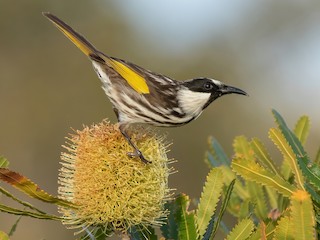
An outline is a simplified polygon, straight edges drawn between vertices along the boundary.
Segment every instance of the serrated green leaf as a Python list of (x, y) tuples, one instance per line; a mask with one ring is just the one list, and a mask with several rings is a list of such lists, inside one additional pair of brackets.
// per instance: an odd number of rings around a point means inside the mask
[(207, 151), (205, 157), (205, 162), (211, 170), (212, 167), (219, 167), (221, 164), (220, 163), (215, 157), (212, 152)]
[(156, 240), (158, 239), (156, 234), (154, 228), (150, 226), (146, 228), (142, 226), (135, 226), (131, 228), (129, 233), (130, 237), (131, 240), (147, 240), (145, 239), (152, 240)]
[(291, 167), (288, 161), (284, 160), (286, 161), (283, 161), (281, 167), (281, 171), (282, 177), (286, 180), (288, 180), (293, 176), (292, 172)]
[(209, 141), (211, 148), (211, 152), (213, 156), (216, 161), (217, 162), (222, 165), (228, 165), (230, 164), (230, 160), (225, 152), (219, 143), (214, 137), (210, 137), (209, 140)]
[(178, 231), (179, 239), (184, 240), (193, 240), (198, 239), (198, 237), (195, 224), (195, 220), (194, 211), (188, 211), (189, 203), (190, 205), (190, 200), (188, 196), (184, 194), (180, 194), (176, 199), (176, 203), (178, 207), (177, 209), (176, 216), (176, 221), (178, 225)]
[(268, 196), (269, 203), (272, 209), (274, 209), (278, 208), (278, 200), (279, 196), (277, 192), (272, 188), (266, 186), (265, 189)]
[(220, 197), (223, 186), (223, 176), (222, 172), (220, 168), (212, 168), (207, 177), (203, 190), (201, 194), (200, 201), (197, 208), (196, 217), (197, 226), (199, 235), (203, 236), (205, 232), (211, 218), (214, 214), (216, 207)]
[(252, 201), (255, 205), (255, 212), (257, 216), (261, 219), (266, 219), (267, 217), (267, 211), (268, 213), (266, 202), (265, 195), (263, 191), (263, 186), (260, 185), (254, 182), (250, 182), (250, 180), (247, 184), (249, 193), (250, 193), (251, 199), (251, 203)]
[(254, 229), (254, 224), (251, 219), (244, 219), (238, 223), (232, 230), (229, 234), (226, 239), (229, 240), (240, 240), (247, 239), (252, 233)]
[(32, 212), (24, 210), (21, 210), (14, 208), (1, 204), (0, 205), (0, 211), (3, 212), (16, 215), (23, 216), (27, 216), (39, 219), (54, 220), (58, 220), (60, 221), (64, 219), (64, 218), (53, 215), (39, 213), (37, 212)]
[(312, 184), (320, 190), (320, 176), (317, 175), (309, 169), (310, 165), (312, 165), (310, 160), (302, 145), (295, 135), (291, 131), (287, 126), (285, 122), (281, 116), (277, 111), (273, 110), (272, 109), (273, 114), (280, 129), (283, 134), (287, 140), (295, 154), (299, 165), (301, 170), (304, 175), (310, 182)]
[(278, 128), (279, 128), (294, 152), (297, 156), (298, 157), (300, 156), (305, 163), (308, 163), (309, 161), (308, 157), (301, 144), (301, 143), (296, 136), (287, 126), (284, 120), (278, 112), (273, 109), (272, 112), (278, 126)]
[(275, 222), (273, 221), (269, 221), (267, 222), (260, 222), (260, 223), (256, 228), (256, 229), (252, 234), (247, 240), (254, 240), (271, 239), (274, 232), (275, 226)]
[(319, 166), (315, 164), (310, 162), (309, 164), (305, 164), (305, 163), (298, 159), (298, 161), (299, 165), (302, 170), (303, 173), (307, 179), (313, 186), (317, 188), (318, 191), (320, 191), (320, 166)]
[(314, 239), (315, 229), (314, 230), (315, 222), (315, 217), (314, 213), (311, 199), (309, 194), (305, 191), (301, 190), (296, 190), (291, 197), (291, 227), (293, 231), (295, 239), (309, 240)]
[(311, 184), (306, 183), (305, 188), (306, 186), (306, 189), (311, 196), (313, 201), (319, 205), (320, 205), (320, 196), (319, 192), (316, 191)]
[(305, 144), (307, 137), (309, 133), (310, 127), (310, 121), (308, 117), (309, 116), (302, 116), (297, 122), (295, 127), (294, 132), (297, 137), (302, 144), (303, 145)]
[[(309, 172), (311, 172), (312, 173), (314, 177), (320, 178), (320, 166), (314, 163), (309, 163), (307, 167)], [(318, 191), (320, 191), (320, 186), (318, 185), (314, 185), (316, 184), (312, 181), (310, 181), (311, 184), (316, 188), (317, 188)], [(309, 177), (308, 180), (310, 180)]]
[(320, 147), (319, 147), (315, 158), (314, 162), (316, 165), (320, 165)]
[(160, 229), (164, 238), (167, 239), (178, 239), (178, 226), (175, 220), (176, 210), (177, 212), (177, 207), (175, 203), (175, 200), (173, 200), (165, 203), (164, 207), (169, 213), (166, 220), (166, 223), (161, 226)]
[(250, 144), (251, 147), (257, 157), (257, 159), (262, 165), (263, 166), (273, 172), (273, 173), (278, 175), (281, 176), (281, 175), (278, 170), (265, 147), (261, 141), (257, 138), (253, 138)]
[(291, 224), (290, 220), (288, 216), (284, 216), (286, 217), (283, 217), (279, 220), (276, 228), (274, 234), (273, 239), (276, 240), (280, 239), (287, 240), (294, 240), (294, 237), (293, 232), (291, 228)]
[(15, 232), (20, 221), (22, 217), (23, 216), (19, 216), (12, 227), (11, 228), (8, 235), (9, 237), (13, 236), (13, 235)]
[(213, 236), (214, 232), (213, 234), (214, 228), (214, 226), (217, 220), (216, 219), (215, 215), (213, 215), (210, 220), (205, 233), (202, 239), (203, 240), (213, 240), (214, 234)]
[(254, 160), (254, 154), (248, 141), (245, 136), (239, 136), (234, 139), (234, 143), (233, 144), (234, 150), (236, 157), (248, 159), (246, 160)]
[(5, 232), (1, 231), (0, 232), (0, 240), (9, 240), (9, 237)]
[(225, 166), (223, 165), (219, 167), (223, 173), (223, 179), (225, 184), (228, 185), (235, 179), (237, 180), (234, 187), (233, 192), (243, 199), (245, 199), (249, 198), (249, 195), (247, 191), (243, 185), (241, 181), (237, 176), (232, 170), (230, 167), (231, 166)]
[(222, 220), (222, 218), (229, 202), (233, 188), (235, 183), (235, 178), (230, 184), (227, 189), (225, 196), (222, 202), (221, 207), (219, 212), (218, 217), (215, 217), (215, 214), (211, 216), (211, 218), (207, 227), (204, 235), (202, 240), (213, 240), (216, 233)]
[(232, 162), (232, 168), (237, 174), (241, 175), (244, 179), (256, 182), (262, 184), (262, 185), (271, 187), (280, 193), (281, 193), (286, 196), (291, 196), (292, 193), (295, 189), (295, 187), (291, 185), (280, 177), (265, 169), (253, 161), (249, 161), (245, 159), (234, 159)]
[(244, 200), (241, 204), (239, 210), (238, 208), (238, 213), (237, 218), (240, 220), (247, 218), (251, 213), (251, 209), (252, 205), (251, 204), (250, 199), (248, 199)]
[(6, 168), (0, 168), (0, 180), (1, 180), (9, 184), (14, 187), (33, 198), (49, 203), (72, 208), (76, 208), (76, 206), (70, 202), (66, 201), (67, 200), (60, 199), (49, 194), (43, 190), (38, 187), (38, 185), (33, 182), (29, 179), (24, 176), (23, 176), (16, 172), (14, 172)]
[(244, 200), (241, 199), (238, 195), (233, 192), (231, 195), (227, 209), (229, 213), (236, 217), (239, 217), (239, 210)]
[(5, 158), (2, 156), (0, 156), (0, 168), (7, 168), (9, 165), (9, 161)]
[(295, 178), (298, 188), (303, 189), (304, 189), (304, 181), (302, 173), (298, 165), (296, 157), (291, 147), (288, 143), (284, 136), (279, 129), (273, 128), (272, 127), (269, 131), (269, 138), (271, 139), (281, 152), (286, 160), (287, 160), (291, 168), (291, 169), (295, 176)]
[(40, 213), (46, 213), (42, 211), (35, 207), (29, 203), (21, 200), (15, 197), (10, 193), (1, 187), (0, 186), (0, 191), (1, 193), (22, 205), (36, 211)]
[(234, 179), (229, 185), (226, 192), (225, 196), (222, 202), (221, 207), (219, 212), (218, 217), (214, 223), (213, 229), (211, 235), (211, 240), (213, 240), (214, 237), (222, 220), (222, 218), (228, 205), (236, 180)]
[(290, 203), (290, 201), (289, 197), (281, 195), (279, 197), (278, 203), (279, 207), (278, 208), (280, 212), (285, 211), (288, 207)]

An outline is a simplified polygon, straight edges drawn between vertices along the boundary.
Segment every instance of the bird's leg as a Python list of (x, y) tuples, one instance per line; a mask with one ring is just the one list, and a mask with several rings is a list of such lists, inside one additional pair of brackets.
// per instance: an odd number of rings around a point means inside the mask
[(120, 124), (119, 129), (122, 134), (128, 142), (132, 147), (134, 150), (134, 152), (128, 152), (127, 154), (131, 157), (139, 157), (143, 163), (148, 164), (146, 163), (151, 163), (151, 161), (149, 161), (145, 158), (141, 152), (131, 140), (131, 139), (128, 135), (125, 130), (126, 125), (124, 124)]

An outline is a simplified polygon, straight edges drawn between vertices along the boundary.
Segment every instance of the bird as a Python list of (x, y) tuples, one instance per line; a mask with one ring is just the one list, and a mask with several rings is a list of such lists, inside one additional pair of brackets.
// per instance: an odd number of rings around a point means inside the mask
[(145, 158), (143, 154), (132, 140), (127, 132), (128, 126), (135, 123), (142, 124), (147, 124), (160, 127), (174, 127), (184, 125), (198, 118), (203, 111), (215, 100), (222, 96), (229, 94), (249, 95), (244, 91), (235, 87), (227, 85), (220, 81), (211, 78), (203, 77), (178, 81), (164, 75), (153, 72), (128, 61), (107, 55), (101, 52), (84, 37), (56, 16), (48, 12), (43, 12), (43, 15), (49, 19), (57, 28), (87, 56), (92, 63), (93, 68), (101, 81), (103, 90), (111, 102), (119, 124), (119, 129), (122, 135), (133, 149), (128, 155), (132, 157), (139, 157), (143, 163), (150, 163), (151, 161)]

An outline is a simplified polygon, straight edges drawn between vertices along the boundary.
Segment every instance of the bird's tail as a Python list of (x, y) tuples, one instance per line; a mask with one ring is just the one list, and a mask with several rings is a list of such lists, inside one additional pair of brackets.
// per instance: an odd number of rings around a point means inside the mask
[(43, 12), (43, 15), (49, 19), (59, 30), (77, 46), (84, 54), (93, 59), (97, 61), (102, 60), (99, 56), (100, 55), (98, 50), (87, 40), (80, 34), (73, 29), (68, 25), (56, 16), (48, 12)]
[(43, 14), (46, 17), (68, 38), (86, 55), (92, 60), (104, 64), (109, 67), (113, 69), (125, 79), (131, 87), (139, 93), (144, 94), (149, 93), (149, 88), (144, 77), (122, 61), (120, 61), (114, 58), (109, 57), (100, 52), (88, 41), (80, 34), (78, 33), (68, 25), (60, 19), (54, 15), (45, 11)]

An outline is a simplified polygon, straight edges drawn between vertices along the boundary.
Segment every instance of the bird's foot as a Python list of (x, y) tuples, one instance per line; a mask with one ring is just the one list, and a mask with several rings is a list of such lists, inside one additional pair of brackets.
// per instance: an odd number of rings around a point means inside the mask
[(147, 160), (139, 150), (138, 151), (136, 148), (134, 152), (128, 152), (127, 155), (132, 158), (135, 157), (139, 157), (142, 162), (146, 164), (148, 164), (152, 163), (151, 161)]

